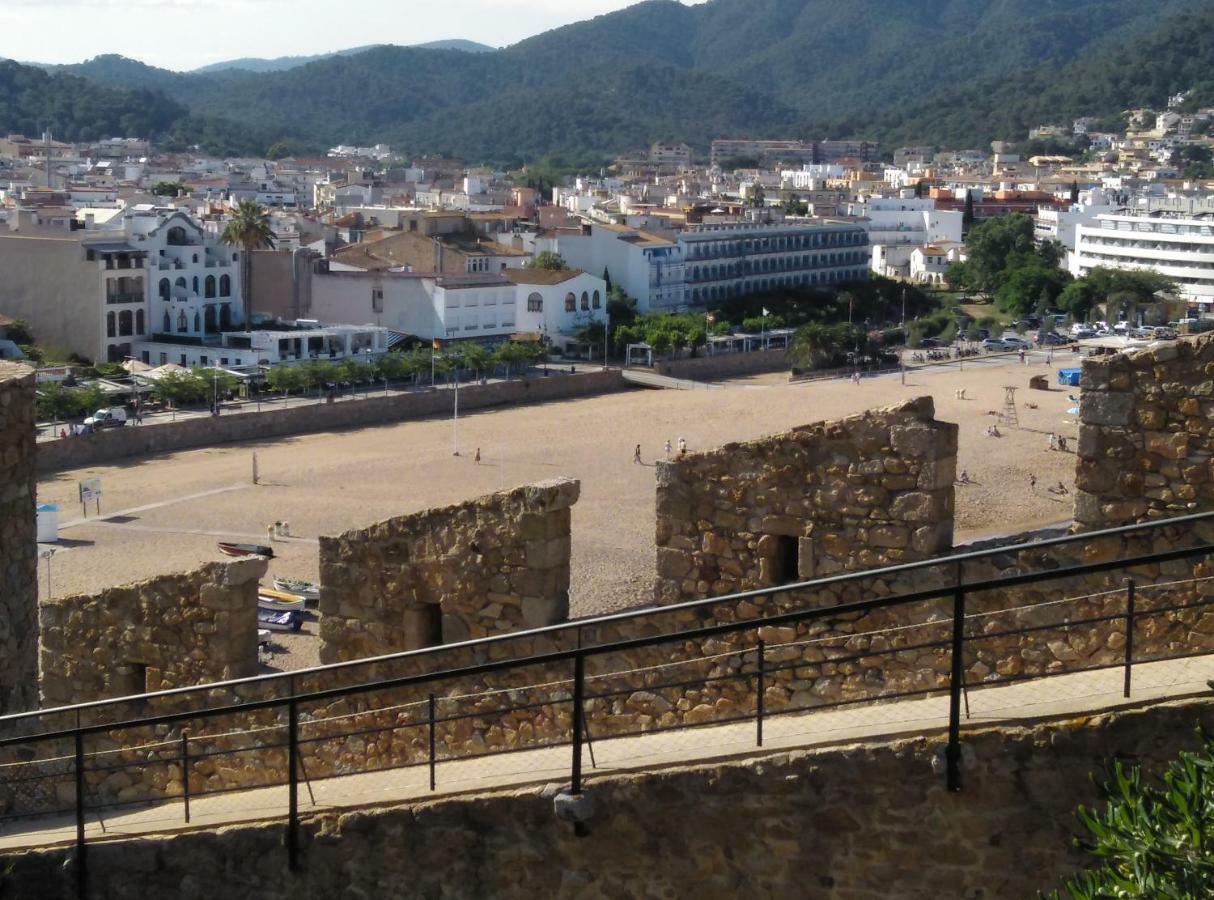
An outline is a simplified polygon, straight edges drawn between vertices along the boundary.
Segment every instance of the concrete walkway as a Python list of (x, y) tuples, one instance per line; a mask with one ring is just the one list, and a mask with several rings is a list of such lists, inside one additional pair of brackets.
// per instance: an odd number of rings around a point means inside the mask
[(627, 368), (622, 371), (623, 380), (642, 387), (679, 390), (699, 390), (722, 389), (722, 385), (714, 383), (675, 378), (644, 369)]
[[(924, 735), (941, 735), (947, 726), (949, 698), (945, 695), (807, 713), (767, 716), (764, 722), (764, 746), (757, 749), (755, 721), (685, 729), (642, 736), (595, 741), (584, 750), (584, 778), (591, 786), (596, 777), (789, 750)], [(981, 689), (970, 688), (968, 715), (962, 729), (1051, 718), (1061, 718), (1209, 693), (1207, 681), (1214, 677), (1214, 655), (1134, 666), (1132, 699), (1122, 697), (1123, 669), (1083, 672)], [(437, 791), (430, 792), (426, 765), (339, 777), (299, 785), (301, 814), (404, 803), (495, 789), (518, 789), (552, 783), (568, 784), (572, 754), (569, 745), (437, 763)], [(87, 816), (86, 834), (90, 841), (125, 838), (265, 820), (281, 820), (287, 813), (287, 788), (282, 786), (193, 799), (190, 825), (184, 822), (182, 802), (168, 802), (154, 807)], [(75, 838), (74, 818), (64, 817), (9, 823), (0, 828), (0, 851), (72, 843)]]

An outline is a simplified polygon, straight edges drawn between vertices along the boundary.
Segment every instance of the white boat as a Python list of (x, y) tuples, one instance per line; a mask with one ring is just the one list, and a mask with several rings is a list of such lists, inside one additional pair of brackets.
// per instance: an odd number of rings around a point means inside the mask
[(273, 582), (275, 589), (287, 593), (302, 597), (310, 604), (314, 604), (319, 600), (320, 590), (318, 584), (302, 580), (280, 577), (276, 577)]
[(293, 594), (259, 587), (258, 594), (258, 608), (276, 612), (303, 611), (306, 605), (304, 598)]

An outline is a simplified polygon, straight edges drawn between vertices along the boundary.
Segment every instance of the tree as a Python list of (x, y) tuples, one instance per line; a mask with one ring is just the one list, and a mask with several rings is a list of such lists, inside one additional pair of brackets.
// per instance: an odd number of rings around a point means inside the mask
[(264, 208), (253, 200), (241, 200), (223, 232), (221, 238), (224, 243), (241, 248), (241, 285), (242, 307), (246, 331), (252, 331), (251, 277), (252, 268), (251, 257), (252, 251), (264, 248), (274, 249), (274, 238), (269, 216)]
[(1009, 262), (1002, 284), (995, 294), (996, 303), (1003, 312), (1022, 317), (1040, 307), (1051, 307), (1072, 278), (1068, 272), (1047, 264), (1036, 251), (1021, 256)]
[(1070, 195), (1070, 202), (1073, 206), (1079, 203), (1079, 188), (1077, 180), (1072, 183)]
[(163, 180), (156, 183), (152, 188), (152, 193), (157, 196), (161, 196), (174, 198), (182, 195), (185, 191), (184, 185), (179, 181), (171, 181)]
[(285, 396), (293, 391), (303, 389), (308, 382), (305, 373), (298, 367), (282, 364), (271, 366), (266, 375), (266, 386), (272, 390), (281, 391)]
[(461, 356), (462, 366), (466, 369), (472, 369), (475, 378), (479, 378), (481, 372), (489, 368), (493, 363), (493, 357), (489, 350), (480, 344), (470, 343), (463, 348)]
[(541, 251), (527, 264), (527, 268), (557, 271), (568, 268), (565, 260), (558, 254), (552, 251)]
[(1163, 898), (1169, 900), (1208, 897), (1214, 892), (1214, 739), (1203, 734), (1203, 748), (1197, 752), (1182, 751), (1167, 767), (1160, 788), (1145, 784), (1140, 766), (1128, 770), (1116, 760), (1103, 787), (1104, 809), (1077, 808), (1077, 817), (1089, 836), (1075, 843), (1096, 861), (1098, 866), (1065, 882), (1066, 895), (1073, 900), (1102, 900), (1106, 898)]

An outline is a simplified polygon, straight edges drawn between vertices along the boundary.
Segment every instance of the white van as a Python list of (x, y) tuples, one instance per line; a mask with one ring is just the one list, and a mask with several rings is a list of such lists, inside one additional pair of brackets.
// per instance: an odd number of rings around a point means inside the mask
[(90, 417), (85, 419), (83, 425), (98, 429), (124, 426), (128, 420), (125, 410), (120, 406), (106, 409), (99, 409)]

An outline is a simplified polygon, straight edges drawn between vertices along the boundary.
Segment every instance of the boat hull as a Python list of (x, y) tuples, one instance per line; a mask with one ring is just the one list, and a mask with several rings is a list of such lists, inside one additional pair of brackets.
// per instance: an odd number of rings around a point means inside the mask
[(260, 556), (274, 558), (274, 552), (272, 548), (262, 545), (225, 542), (218, 542), (218, 550), (227, 556), (239, 558), (243, 557)]

